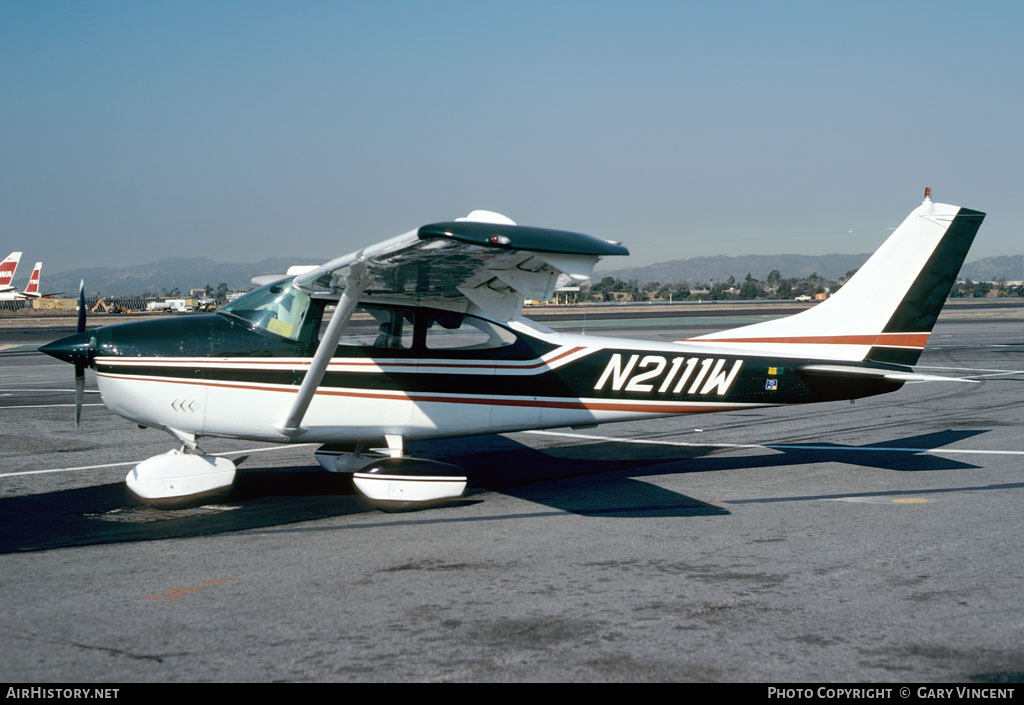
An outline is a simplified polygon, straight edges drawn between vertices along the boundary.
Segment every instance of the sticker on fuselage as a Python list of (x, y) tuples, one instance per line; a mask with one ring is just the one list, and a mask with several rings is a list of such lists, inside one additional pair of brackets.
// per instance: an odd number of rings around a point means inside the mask
[(673, 357), (670, 362), (665, 356), (650, 354), (646, 355), (634, 354), (624, 361), (622, 354), (614, 353), (593, 389), (602, 390), (609, 382), (611, 390), (644, 393), (651, 393), (657, 386), (657, 393), (681, 393), (706, 395), (713, 392), (720, 396), (726, 394), (740, 371), (744, 360), (733, 360), (731, 368), (726, 373), (727, 360), (721, 358)]

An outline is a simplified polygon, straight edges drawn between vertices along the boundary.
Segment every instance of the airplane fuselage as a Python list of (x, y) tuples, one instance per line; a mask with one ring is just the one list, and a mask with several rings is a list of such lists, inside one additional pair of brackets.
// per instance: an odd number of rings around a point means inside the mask
[[(502, 330), (499, 338), (442, 341), (434, 346), (428, 331), (411, 324), (404, 346), (392, 339), (375, 345), (371, 328), (362, 345), (339, 345), (306, 415), (300, 442), (354, 442), (396, 433), (408, 439), (488, 433), (571, 425), (579, 426), (650, 417), (857, 398), (897, 390), (903, 382), (879, 379), (837, 380), (804, 375), (796, 369), (822, 360), (740, 354), (699, 344), (649, 342), (558, 333), (536, 329), (524, 321), (507, 325), (466, 316)], [(173, 428), (191, 434), (273, 441), (287, 440), (278, 429), (310, 364), (316, 339), (289, 340), (222, 313), (107, 326), (90, 333), (98, 384), (107, 407), (144, 426)], [(432, 320), (452, 313), (422, 308), (399, 309), (407, 321)]]

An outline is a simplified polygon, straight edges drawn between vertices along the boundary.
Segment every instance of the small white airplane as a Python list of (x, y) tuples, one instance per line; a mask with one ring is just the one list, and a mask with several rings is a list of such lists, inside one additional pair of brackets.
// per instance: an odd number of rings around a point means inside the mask
[[(931, 379), (912, 371), (985, 214), (932, 201), (927, 190), (924, 200), (844, 287), (824, 302), (794, 315), (670, 344), (559, 333), (521, 317), (524, 298), (550, 299), (560, 272), (584, 281), (601, 256), (629, 254), (622, 245), (582, 234), (520, 226), (504, 216), (483, 210), (454, 221), (427, 225), (319, 266), (303, 268), (253, 291), (214, 314), (112, 325), (86, 332), (82, 305), (77, 334), (42, 347), (41, 351), (76, 364), (78, 419), (85, 366), (93, 366), (106, 407), (140, 425), (164, 429), (182, 446), (137, 464), (126, 477), (127, 486), (147, 503), (169, 506), (229, 489), (236, 471), (230, 460), (204, 454), (197, 442), (204, 436), (283, 442), (322, 442), (315, 456), (326, 470), (351, 473), (357, 490), (385, 510), (409, 509), (462, 496), (468, 480), (459, 467), (405, 455), (407, 440), (494, 433), (858, 398), (894, 391), (907, 382)], [(336, 305), (325, 329), (325, 308)]]
[(11, 284), (22, 252), (13, 252), (0, 266), (0, 301), (27, 300), (34, 298), (39, 298), (43, 296), (39, 290), (42, 262), (36, 262), (28, 284), (23, 291), (17, 291)]

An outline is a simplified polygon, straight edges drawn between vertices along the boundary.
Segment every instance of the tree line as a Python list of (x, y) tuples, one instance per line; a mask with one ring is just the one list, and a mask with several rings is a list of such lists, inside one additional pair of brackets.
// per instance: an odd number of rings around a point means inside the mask
[[(749, 272), (741, 282), (731, 275), (726, 281), (663, 283), (658, 282), (641, 283), (637, 280), (624, 280), (608, 275), (581, 292), (580, 300), (594, 302), (630, 301), (745, 300), (765, 299), (784, 300), (835, 294), (856, 272), (855, 268), (834, 281), (815, 273), (805, 277), (784, 278), (778, 270), (772, 270), (764, 280), (755, 279)], [(1009, 283), (1004, 279), (996, 282), (974, 282), (969, 280), (956, 282), (950, 294), (951, 297), (1024, 297), (1024, 285)]]
[(996, 281), (975, 281), (969, 280), (957, 281), (954, 285), (949, 297), (958, 298), (982, 298), (991, 296), (1004, 297), (1024, 297), (1024, 284), (1012, 284), (1004, 278)]
[(608, 276), (592, 284), (588, 292), (581, 292), (581, 299), (595, 302), (610, 301), (658, 301), (788, 299), (835, 293), (857, 270), (851, 270), (837, 280), (828, 279), (815, 272), (806, 277), (784, 278), (778, 270), (772, 270), (764, 280), (755, 279), (749, 272), (741, 282), (732, 276), (722, 281), (668, 283), (653, 282), (641, 283), (636, 280), (625, 281), (618, 278)]

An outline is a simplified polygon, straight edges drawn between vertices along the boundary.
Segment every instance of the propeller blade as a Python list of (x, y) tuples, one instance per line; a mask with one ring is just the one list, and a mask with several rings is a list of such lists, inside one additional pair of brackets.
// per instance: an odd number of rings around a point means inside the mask
[(85, 387), (85, 365), (76, 362), (75, 367), (75, 421), (76, 427), (80, 426), (81, 413)]
[(80, 425), (81, 411), (85, 388), (85, 369), (91, 365), (94, 354), (91, 346), (96, 337), (85, 334), (86, 320), (86, 308), (84, 292), (84, 280), (79, 285), (78, 306), (77, 333), (52, 342), (39, 348), (39, 351), (66, 362), (74, 364), (75, 370), (75, 421), (76, 427)]
[(85, 331), (86, 323), (86, 312), (84, 288), (84, 279), (80, 281), (78, 297), (78, 306), (77, 333), (82, 333)]
[[(79, 361), (75, 361), (75, 421), (76, 427), (80, 426), (82, 403), (84, 395), (85, 381), (85, 369), (86, 365)], [(77, 334), (85, 333), (86, 323), (86, 309), (84, 289), (84, 279), (81, 279), (79, 288), (78, 301)]]

